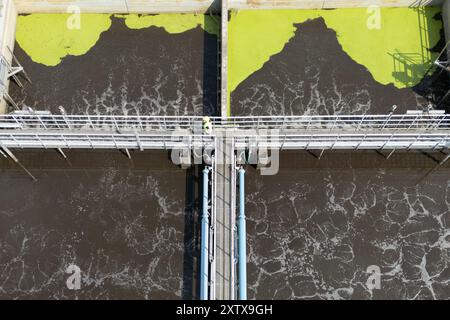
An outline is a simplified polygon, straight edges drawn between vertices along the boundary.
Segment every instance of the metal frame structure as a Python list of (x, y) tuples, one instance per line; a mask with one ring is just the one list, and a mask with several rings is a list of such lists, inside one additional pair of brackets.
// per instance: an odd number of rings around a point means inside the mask
[(203, 118), (195, 116), (178, 117), (174, 116), (107, 116), (85, 115), (55, 115), (48, 113), (17, 113), (0, 116), (0, 145), (10, 148), (44, 148), (79, 149), (135, 149), (144, 150), (153, 149), (196, 148), (209, 147), (214, 148), (214, 138), (219, 134), (235, 137), (235, 149), (247, 149), (253, 146), (268, 148), (289, 149), (345, 149), (349, 150), (360, 149), (419, 149), (436, 150), (448, 148), (450, 141), (450, 115), (439, 113), (425, 113), (394, 115), (289, 116), (232, 117), (225, 119), (218, 117), (211, 118), (213, 130), (212, 134), (205, 134), (194, 131)]
[(9, 80), (9, 78), (13, 78), (17, 85), (22, 88), (23, 85), (18, 76), (20, 72), (26, 80), (31, 84), (31, 79), (25, 71), (23, 67), (15, 56), (12, 50), (8, 46), (7, 48), (12, 57), (12, 61), (15, 65), (9, 63), (7, 59), (3, 56), (0, 56), (0, 98), (3, 98), (9, 103), (18, 111), (19, 107), (7, 92), (7, 83)]

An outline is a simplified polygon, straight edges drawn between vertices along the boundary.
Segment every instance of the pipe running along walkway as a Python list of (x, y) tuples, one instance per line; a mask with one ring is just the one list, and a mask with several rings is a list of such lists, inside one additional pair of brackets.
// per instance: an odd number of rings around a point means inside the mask
[[(246, 247), (244, 201), (244, 168), (239, 168), (239, 192), (240, 207), (239, 221), (236, 221), (236, 176), (238, 171), (234, 149), (234, 139), (225, 135), (215, 137), (215, 150), (212, 160), (211, 166), (207, 166), (203, 171), (203, 201), (201, 225), (201, 250), (200, 295), (201, 300), (212, 299), (228, 300), (235, 299), (237, 294), (239, 299), (245, 300), (247, 295), (246, 274)], [(237, 260), (239, 269), (235, 270)], [(237, 235), (238, 247), (235, 246)]]

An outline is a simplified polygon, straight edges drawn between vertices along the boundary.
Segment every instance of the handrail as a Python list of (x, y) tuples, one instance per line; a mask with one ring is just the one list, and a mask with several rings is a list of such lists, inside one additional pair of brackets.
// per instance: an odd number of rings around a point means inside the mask
[[(219, 117), (211, 117), (212, 128), (218, 129), (261, 130), (267, 129), (316, 131), (321, 130), (330, 130), (361, 131), (369, 129), (386, 131), (399, 130), (422, 130), (426, 131), (437, 130), (450, 130), (450, 114), (440, 114), (424, 113), (422, 114), (375, 115), (291, 116), (254, 116), (232, 117), (225, 120)], [(7, 129), (21, 131), (31, 130), (68, 131), (86, 130), (93, 131), (122, 131), (137, 130), (141, 132), (157, 130), (161, 131), (188, 130), (194, 130), (194, 124), (202, 121), (202, 117), (198, 116), (123, 116), (101, 115), (76, 115), (30, 114), (14, 114), (0, 115), (0, 131)]]

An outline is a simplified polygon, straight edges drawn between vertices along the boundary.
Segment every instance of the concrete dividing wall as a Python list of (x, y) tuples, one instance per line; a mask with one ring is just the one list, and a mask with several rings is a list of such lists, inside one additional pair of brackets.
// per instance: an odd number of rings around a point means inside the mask
[[(8, 46), (12, 51), (14, 50), (15, 36), (16, 21), (17, 17), (17, 12), (13, 0), (3, 0), (3, 5), (0, 12), (1, 13), (0, 20), (0, 52), (6, 59), (10, 64), (12, 60), (12, 56), (10, 50), (8, 50)], [(2, 99), (0, 99), (0, 114), (6, 113), (6, 102)], [(6, 90), (8, 90), (9, 84), (9, 80), (6, 85)]]
[(9, 47), (12, 51), (14, 49), (15, 35), (16, 22), (17, 16), (17, 12), (13, 0), (4, 0), (4, 6), (2, 9), (2, 14), (0, 18), (1, 33), (0, 46), (0, 52), (10, 63), (12, 59), (12, 56), (10, 52), (7, 48)]
[[(66, 12), (69, 6), (78, 6), (82, 12), (91, 13), (151, 13), (174, 12), (205, 12), (210, 8), (215, 12), (220, 11), (220, 1), (216, 0), (14, 0), (19, 13), (57, 13)], [(353, 7), (366, 7), (372, 5), (399, 7), (418, 5), (436, 5), (441, 4), (443, 0), (228, 0), (228, 8), (233, 9), (310, 9), (330, 8)]]
[[(70, 6), (78, 6), (82, 12), (87, 13), (153, 13), (176, 12), (206, 12), (213, 3), (213, 0), (126, 0), (37, 0), (14, 0), (18, 9), (18, 13), (62, 13), (66, 12)], [(213, 9), (220, 11), (220, 4), (217, 0), (213, 5), (217, 6)]]
[(230, 8), (241, 9), (315, 9), (338, 8), (367, 7), (374, 5), (385, 7), (404, 7), (422, 5), (440, 5), (443, 0), (295, 0), (291, 1), (283, 0), (229, 0), (230, 4)]

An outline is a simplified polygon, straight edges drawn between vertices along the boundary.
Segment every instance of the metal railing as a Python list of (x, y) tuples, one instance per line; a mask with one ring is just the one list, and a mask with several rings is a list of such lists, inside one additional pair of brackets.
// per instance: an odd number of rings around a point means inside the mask
[[(232, 128), (242, 130), (246, 129), (251, 130), (268, 129), (314, 131), (319, 130), (392, 130), (450, 130), (450, 115), (441, 113), (419, 113), (417, 114), (387, 115), (347, 115), (325, 116), (258, 116), (230, 117), (226, 119), (215, 117), (210, 118), (213, 128), (220, 129), (228, 129)], [(21, 114), (14, 114), (0, 115), (0, 129), (32, 130), (36, 129), (55, 130), (91, 130), (132, 131), (177, 130), (184, 129), (193, 130), (195, 123), (203, 122), (201, 116), (117, 116), (89, 115)]]
[(142, 150), (149, 149), (163, 149), (186, 148), (192, 149), (195, 147), (200, 148), (213, 143), (213, 137), (204, 135), (199, 136), (182, 134), (134, 133), (90, 133), (67, 133), (63, 132), (59, 133), (46, 132), (36, 133), (19, 132), (11, 133), (4, 133), (0, 131), (0, 146), (4, 146), (12, 148), (42, 148), (95, 149), (138, 149)]
[(361, 149), (373, 149), (378, 150), (389, 149), (406, 150), (413, 149), (436, 150), (445, 149), (450, 147), (450, 135), (447, 133), (421, 133), (417, 134), (411, 133), (367, 133), (341, 133), (325, 134), (318, 133), (314, 134), (296, 134), (274, 135), (263, 135), (239, 136), (235, 137), (237, 150), (252, 148), (259, 149), (265, 148), (270, 149), (289, 150), (327, 149), (331, 150), (336, 149), (356, 150)]
[(225, 128), (250, 129), (270, 129), (289, 130), (289, 129), (306, 131), (323, 130), (365, 130), (369, 129), (378, 130), (412, 130), (419, 129), (423, 130), (450, 129), (450, 115), (444, 114), (434, 114), (422, 113), (420, 114), (388, 115), (345, 115), (323, 116), (281, 116), (231, 117), (224, 121), (212, 124)]

